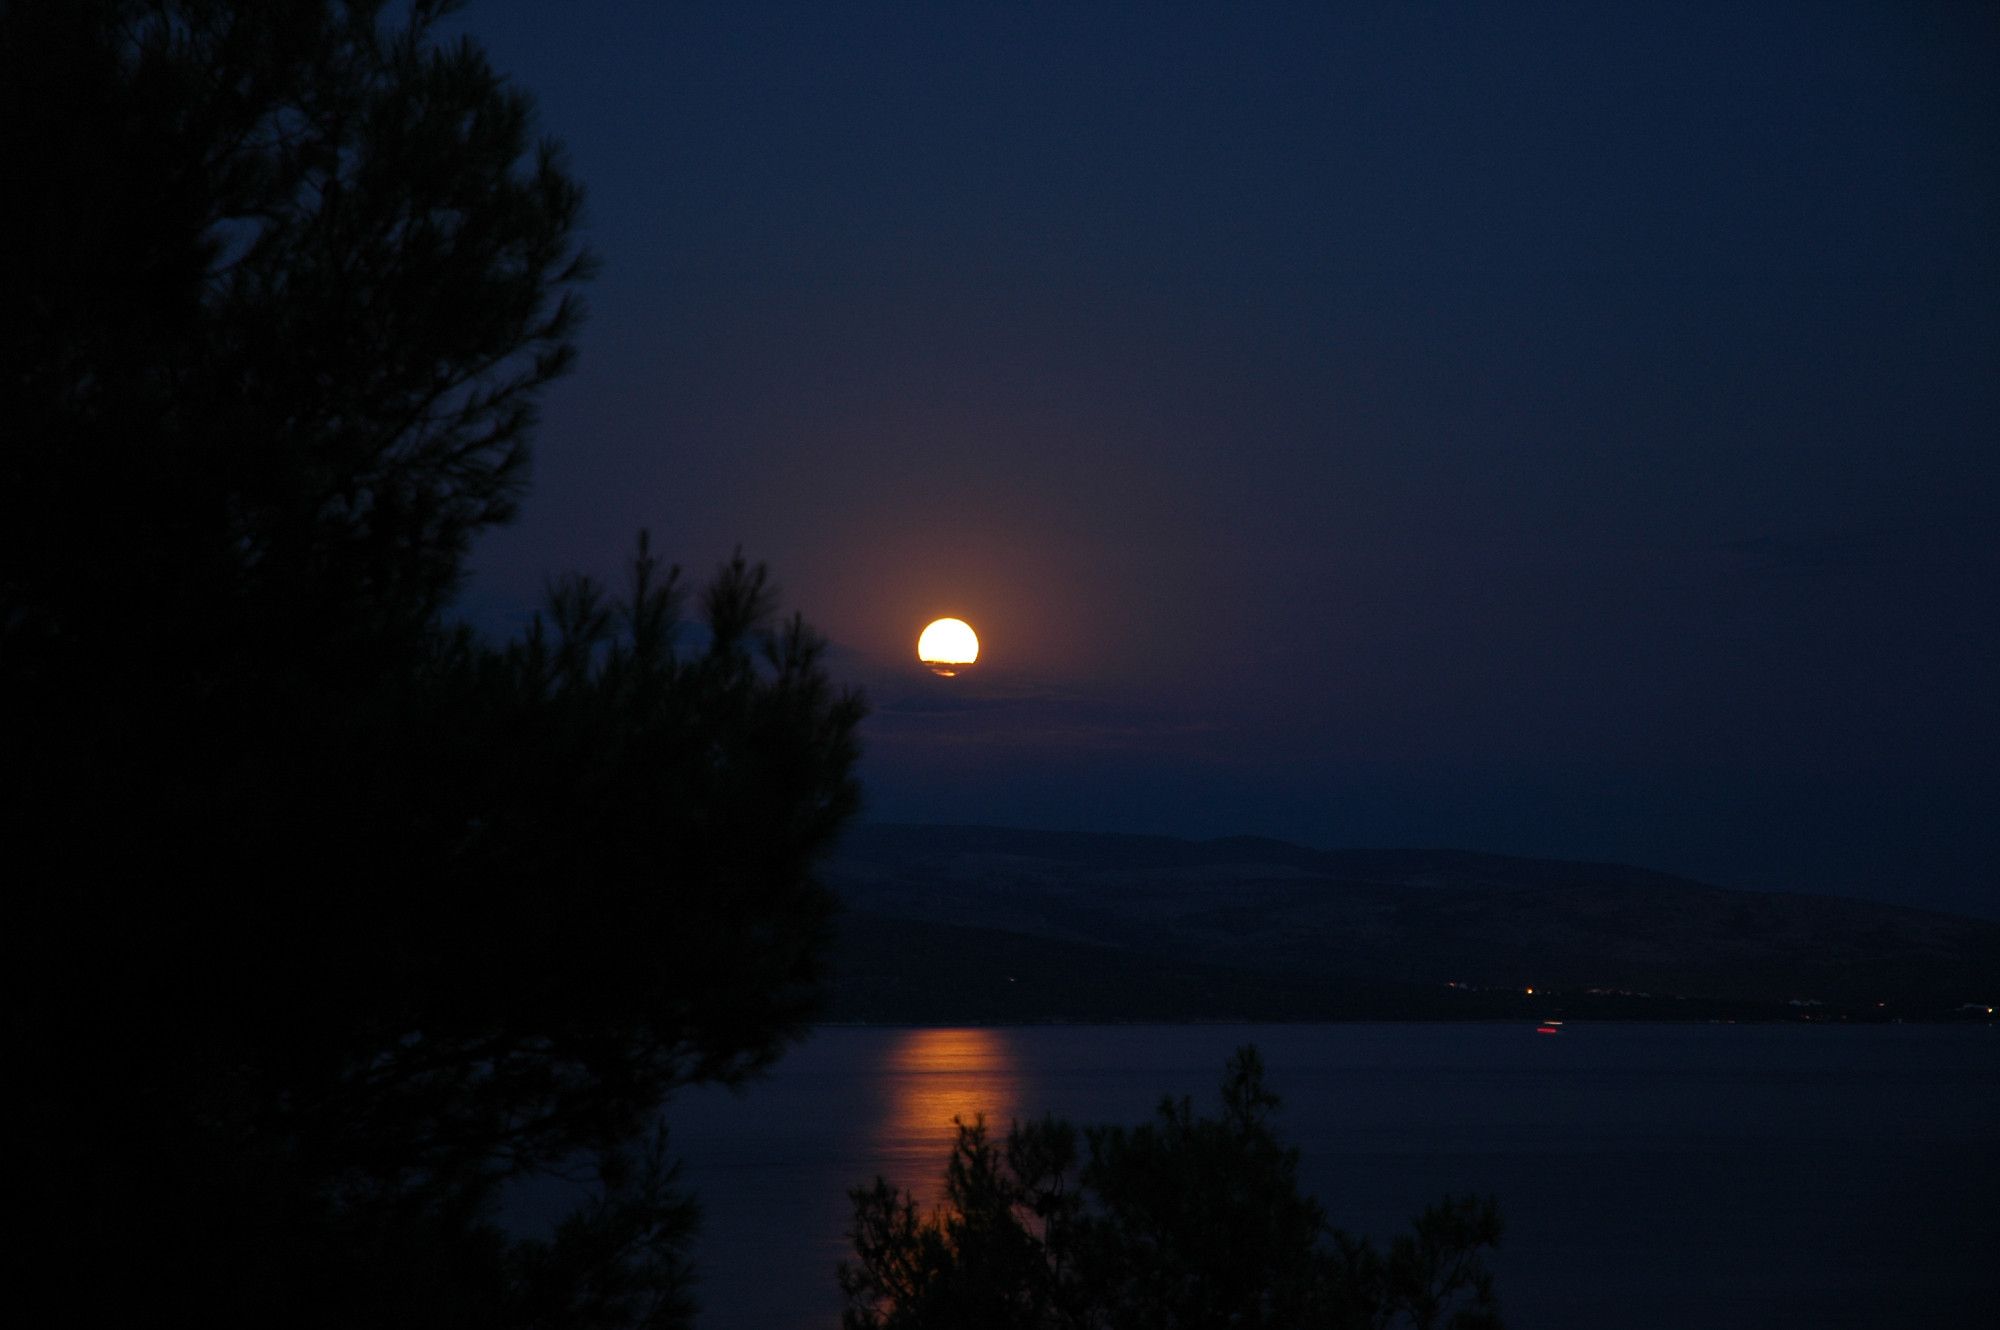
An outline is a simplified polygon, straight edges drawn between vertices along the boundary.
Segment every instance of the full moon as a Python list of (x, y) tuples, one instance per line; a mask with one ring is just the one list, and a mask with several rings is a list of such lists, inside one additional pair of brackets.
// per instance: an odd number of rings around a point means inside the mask
[(920, 635), (917, 650), (919, 661), (943, 677), (951, 677), (976, 661), (979, 649), (978, 639), (970, 625), (958, 618), (941, 618), (930, 623)]

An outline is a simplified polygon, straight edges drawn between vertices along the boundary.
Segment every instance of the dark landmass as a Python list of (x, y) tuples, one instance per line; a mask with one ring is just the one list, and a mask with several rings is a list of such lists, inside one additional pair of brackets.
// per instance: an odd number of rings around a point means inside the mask
[(872, 825), (852, 829), (827, 872), (848, 906), (836, 951), (831, 1020), (935, 1022), (1473, 1019), (1987, 1020), (2000, 999), (2000, 923), (1844, 898), (1728, 890), (1639, 868), (1434, 850), (1321, 850), (1248, 837), (1212, 841), (972, 827)]

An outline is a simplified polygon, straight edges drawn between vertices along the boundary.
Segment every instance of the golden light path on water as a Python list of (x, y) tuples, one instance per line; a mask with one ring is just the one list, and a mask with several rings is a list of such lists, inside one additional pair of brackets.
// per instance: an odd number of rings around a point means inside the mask
[(995, 1137), (1004, 1136), (1012, 1119), (1021, 1114), (1021, 1075), (1011, 1047), (1001, 1032), (982, 1028), (930, 1029), (907, 1030), (888, 1047), (881, 1066), (888, 1095), (874, 1146), (880, 1172), (890, 1183), (911, 1193), (924, 1212), (941, 1200), (943, 1175), (956, 1134), (954, 1116), (969, 1122), (982, 1113)]

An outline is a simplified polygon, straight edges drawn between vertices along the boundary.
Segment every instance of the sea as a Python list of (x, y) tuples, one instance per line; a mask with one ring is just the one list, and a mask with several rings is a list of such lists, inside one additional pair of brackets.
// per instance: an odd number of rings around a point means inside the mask
[(669, 1109), (670, 1137), (705, 1213), (696, 1253), (707, 1330), (834, 1330), (840, 1319), (835, 1267), (848, 1252), (849, 1190), (881, 1176), (935, 1204), (958, 1117), (982, 1114), (994, 1126), (1051, 1113), (1084, 1123), (1143, 1121), (1168, 1094), (1214, 1109), (1223, 1067), (1235, 1048), (1255, 1044), (1280, 1099), (1279, 1133), (1301, 1150), (1300, 1178), (1338, 1227), (1384, 1240), (1446, 1193), (1496, 1196), (1506, 1231), (1491, 1259), (1506, 1325), (1530, 1330), (1768, 1330), (1788, 1328), (2000, 1325), (2000, 1025), (1386, 1024), (820, 1028), (747, 1090), (684, 1092)]

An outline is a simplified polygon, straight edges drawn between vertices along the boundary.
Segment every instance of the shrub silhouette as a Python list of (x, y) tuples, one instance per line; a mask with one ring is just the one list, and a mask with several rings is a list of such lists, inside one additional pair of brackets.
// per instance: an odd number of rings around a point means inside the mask
[(1479, 1256), (1501, 1236), (1493, 1201), (1449, 1198), (1429, 1208), (1384, 1252), (1329, 1225), (1318, 1202), (1297, 1190), (1297, 1151), (1282, 1144), (1270, 1120), (1280, 1101), (1264, 1085), (1261, 1059), (1247, 1046), (1227, 1064), (1219, 1116), (1198, 1116), (1187, 1099), (1163, 1101), (1151, 1123), (1084, 1128), (1053, 1118), (1014, 1126), (996, 1143), (982, 1119), (962, 1122), (946, 1173), (945, 1204), (930, 1216), (881, 1179), (852, 1192), (854, 1261), (839, 1268), (845, 1330), (1042, 1330), (1346, 1327), (1482, 1330), (1500, 1325), (1492, 1281)]

